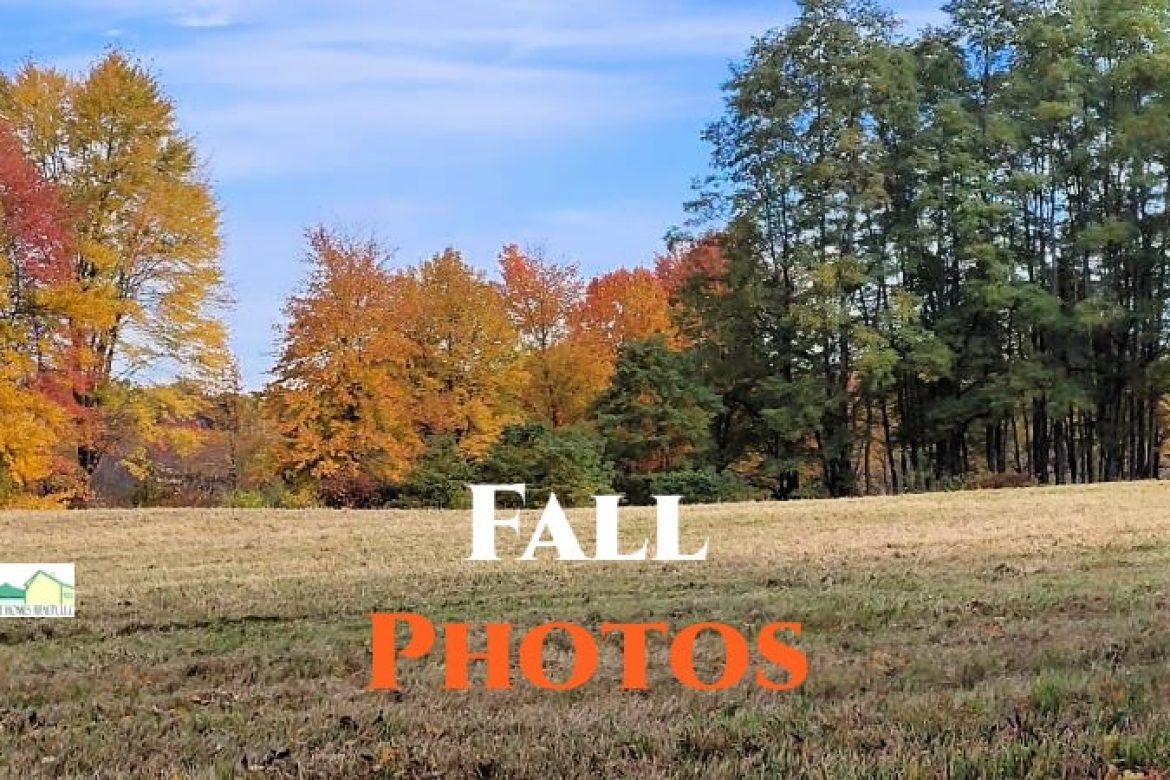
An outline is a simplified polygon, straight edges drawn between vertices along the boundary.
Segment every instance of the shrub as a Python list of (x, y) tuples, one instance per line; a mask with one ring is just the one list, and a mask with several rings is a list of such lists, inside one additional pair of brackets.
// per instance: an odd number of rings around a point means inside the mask
[(441, 436), (430, 440), (426, 449), (418, 459), (395, 499), (393, 505), (408, 508), (436, 508), (461, 509), (470, 507), (470, 492), (468, 485), (477, 481), (478, 471), (474, 463), (459, 451), (453, 437)]
[(1005, 472), (1003, 473), (988, 473), (977, 478), (974, 483), (975, 489), (996, 489), (1018, 487), (1028, 487), (1036, 485), (1036, 481), (1029, 473)]
[(394, 487), (364, 472), (351, 472), (338, 474), (323, 478), (317, 484), (316, 493), (320, 503), (331, 508), (353, 508), (364, 509), (384, 507), (392, 501), (397, 492)]
[(246, 509), (257, 509), (268, 508), (272, 506), (268, 498), (261, 492), (257, 490), (235, 490), (226, 495), (224, 501), (224, 506), (231, 508)]
[(653, 504), (655, 495), (681, 495), (685, 503), (716, 503), (745, 500), (753, 497), (753, 490), (736, 475), (726, 472), (720, 473), (711, 468), (668, 471), (623, 477), (618, 484), (619, 490), (624, 493), (628, 502), (638, 505)]
[(488, 454), (480, 470), (482, 481), (504, 484), (522, 482), (528, 484), (527, 503), (538, 506), (547, 502), (550, 491), (555, 493), (564, 507), (590, 505), (593, 495), (611, 493), (612, 469), (604, 457), (605, 442), (584, 429), (576, 428), (550, 429), (538, 423), (507, 426)]

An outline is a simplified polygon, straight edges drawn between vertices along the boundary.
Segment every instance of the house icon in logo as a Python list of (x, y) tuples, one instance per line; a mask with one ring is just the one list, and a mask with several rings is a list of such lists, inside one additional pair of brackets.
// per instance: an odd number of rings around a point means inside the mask
[(74, 586), (61, 580), (42, 570), (36, 572), (24, 585), (24, 604), (29, 605), (49, 605), (72, 606), (75, 601), (75, 593)]

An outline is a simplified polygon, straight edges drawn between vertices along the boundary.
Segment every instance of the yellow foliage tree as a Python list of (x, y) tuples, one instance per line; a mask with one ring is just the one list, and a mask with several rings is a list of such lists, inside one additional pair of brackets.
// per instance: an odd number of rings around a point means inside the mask
[(508, 316), (504, 293), (481, 274), (468, 266), (457, 251), (448, 249), (425, 262), (410, 274), (412, 306), (405, 333), (415, 347), (415, 357), (411, 364), (411, 376), (416, 396), (416, 424), (423, 435), (450, 434), (465, 454), (480, 455), (490, 447), (506, 424), (519, 419), (519, 395), (525, 380), (518, 333)]
[[(44, 395), (29, 388), (27, 384), (28, 367), (22, 358), (7, 350), (0, 358), (0, 435), (0, 505), (27, 503), (30, 488), (54, 473), (54, 449), (64, 427), (65, 419), (61, 408)], [(43, 495), (50, 504), (65, 496)]]

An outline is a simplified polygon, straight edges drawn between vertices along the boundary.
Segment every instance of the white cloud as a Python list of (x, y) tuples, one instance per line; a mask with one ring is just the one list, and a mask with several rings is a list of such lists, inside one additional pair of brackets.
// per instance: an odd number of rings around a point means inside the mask
[(595, 0), (590, 3), (563, 3), (540, 0), (452, 0), (446, 3), (351, 0), (326, 4), (304, 0), (201, 0), (161, 2), (146, 0), (63, 0), (77, 8), (101, 14), (129, 37), (150, 24), (170, 24), (173, 34), (135, 37), (135, 51), (158, 71), (167, 90), (177, 96), (184, 125), (196, 133), (217, 180), (344, 169), (357, 165), (407, 163), (440, 144), (454, 156), (523, 152), (525, 145), (648, 122), (710, 115), (716, 108), (709, 95), (696, 96), (691, 82), (671, 66), (675, 57), (729, 59), (741, 54), (751, 37), (779, 21), (779, 12), (694, 6), (678, 0)]
[(179, 93), (183, 119), (210, 153), (213, 173), (219, 179), (342, 169), (355, 165), (408, 163), (422, 152), (444, 144), (452, 155), (495, 154), (525, 145), (644, 122), (710, 114), (713, 105), (661, 59), (667, 54), (735, 57), (770, 21), (741, 14), (653, 15), (645, 3), (574, 5), (505, 0), (499, 4), (455, 3), (451, 8), (422, 3), (400, 4), (357, 2), (339, 4), (328, 18), (317, 19), (293, 3), (290, 12), (261, 15), (255, 6), (226, 2), (198, 4), (200, 9), (183, 8), (187, 21), (228, 24), (251, 13), (249, 23), (197, 31), (139, 52), (159, 71), (168, 89)]
[[(122, 20), (145, 20), (163, 18), (178, 26), (195, 28), (222, 27), (259, 13), (271, 10), (278, 5), (272, 0), (57, 0), (56, 6), (69, 7), (75, 11), (99, 13)], [(30, 1), (28, 5), (36, 4)]]
[(234, 21), (234, 17), (224, 12), (185, 12), (174, 16), (174, 22), (177, 26), (187, 28), (216, 28), (230, 26)]
[(464, 161), (522, 152), (525, 144), (562, 143), (578, 134), (677, 113), (686, 99), (635, 86), (623, 90), (624, 96), (615, 106), (611, 85), (582, 83), (571, 78), (552, 78), (518, 92), (490, 82), (442, 87), (409, 86), (394, 91), (358, 89), (302, 98), (276, 95), (247, 100), (188, 106), (182, 112), (201, 140), (201, 148), (210, 152), (212, 173), (220, 179), (385, 167), (415, 167), (425, 154), (427, 165), (454, 165)]

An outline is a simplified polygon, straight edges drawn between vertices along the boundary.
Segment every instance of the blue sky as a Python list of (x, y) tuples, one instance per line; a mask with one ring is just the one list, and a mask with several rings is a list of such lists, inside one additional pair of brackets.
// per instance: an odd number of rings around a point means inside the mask
[[(194, 134), (223, 209), (225, 266), (236, 305), (229, 318), (236, 352), (248, 387), (260, 387), (272, 362), (281, 304), (305, 271), (300, 261), (303, 229), (318, 222), (373, 233), (397, 250), (396, 261), (409, 265), (453, 245), (475, 266), (493, 270), (497, 251), (506, 241), (542, 247), (553, 258), (577, 260), (586, 274), (650, 261), (669, 227), (681, 222), (691, 179), (705, 171), (708, 156), (699, 132), (722, 111), (720, 86), (753, 37), (792, 18), (792, 1), (596, 0), (581, 2), (546, 0), (380, 0), (284, 0), (0, 0), (0, 67), (8, 69), (26, 57), (78, 71), (110, 45), (121, 46), (147, 63), (176, 101), (183, 129)], [(931, 2), (893, 4), (912, 27), (940, 18)]]

